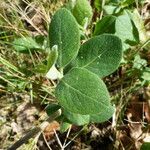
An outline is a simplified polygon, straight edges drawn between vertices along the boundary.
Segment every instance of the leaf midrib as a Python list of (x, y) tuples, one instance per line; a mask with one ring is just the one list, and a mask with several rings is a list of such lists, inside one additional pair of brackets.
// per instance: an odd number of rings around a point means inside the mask
[(85, 65), (81, 67), (85, 68), (90, 65), (95, 61), (96, 61), (97, 58), (101, 59), (101, 56), (108, 50), (104, 50), (103, 52), (96, 57), (91, 61)]
[(62, 66), (62, 27), (61, 29), (62, 24), (61, 20), (61, 16), (59, 14), (59, 18), (58, 16), (60, 24), (59, 32), (60, 30), (59, 34), (60, 48), (59, 53), (60, 51), (59, 58), (60, 59), (59, 62), (60, 64), (58, 65)]
[(107, 108), (109, 108), (106, 104), (101, 102), (97, 102), (94, 98), (88, 96), (77, 89), (72, 86), (69, 85), (69, 84), (62, 80), (62, 81), (65, 85), (69, 87), (78, 93), (92, 100), (97, 103), (99, 103), (106, 107)]

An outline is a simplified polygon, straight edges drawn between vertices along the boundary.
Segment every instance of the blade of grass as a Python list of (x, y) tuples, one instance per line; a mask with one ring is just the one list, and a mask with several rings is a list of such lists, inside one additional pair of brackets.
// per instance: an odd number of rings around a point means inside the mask
[(10, 84), (11, 86), (15, 87), (17, 86), (5, 78), (1, 76), (0, 75), (0, 79), (1, 79), (6, 82)]
[(0, 56), (0, 62), (4, 65), (18, 73), (23, 76), (25, 75), (21, 72), (20, 72), (18, 68), (9, 62), (5, 59)]

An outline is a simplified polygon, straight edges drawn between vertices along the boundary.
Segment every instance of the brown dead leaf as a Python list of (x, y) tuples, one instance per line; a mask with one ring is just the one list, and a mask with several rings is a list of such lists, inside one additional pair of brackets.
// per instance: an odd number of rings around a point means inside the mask
[(44, 133), (45, 136), (47, 140), (51, 140), (54, 136), (54, 130), (59, 130), (60, 124), (56, 121), (54, 121), (51, 123), (45, 128)]

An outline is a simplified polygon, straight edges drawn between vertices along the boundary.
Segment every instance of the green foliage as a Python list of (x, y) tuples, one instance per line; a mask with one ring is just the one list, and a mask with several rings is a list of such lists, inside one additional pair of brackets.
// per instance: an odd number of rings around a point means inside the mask
[[(99, 35), (88, 40), (82, 44), (76, 57), (70, 57), (67, 60), (66, 57), (70, 56), (74, 53), (77, 53), (77, 48), (68, 50), (68, 45), (75, 42), (76, 40), (69, 40), (70, 28), (73, 29), (76, 24), (67, 24), (68, 18), (72, 18), (73, 21), (73, 16), (65, 9), (60, 9), (55, 13), (50, 25), (49, 35), (50, 39), (50, 45), (58, 45), (58, 63), (57, 61), (58, 68), (64, 68), (67, 64), (72, 63), (72, 67), (67, 67), (68, 73), (61, 79), (58, 84), (55, 91), (55, 95), (60, 105), (63, 109), (63, 114), (66, 119), (65, 122), (72, 123), (78, 125), (82, 125), (87, 124), (90, 122), (103, 122), (107, 120), (111, 117), (114, 112), (114, 107), (111, 106), (109, 94), (105, 84), (99, 77), (104, 77), (110, 74), (115, 71), (118, 67), (120, 63), (122, 56), (122, 42), (117, 36), (109, 34), (102, 34), (105, 33), (115, 33), (115, 26), (116, 16), (108, 16), (97, 23), (94, 34)], [(87, 3), (87, 1), (77, 1), (73, 9), (73, 13), (79, 23), (83, 25), (83, 21), (86, 17), (86, 12), (82, 6), (82, 11), (80, 10), (82, 5), (88, 7), (82, 3)], [(60, 50), (60, 39), (64, 39), (61, 44), (67, 45), (63, 50)], [(67, 38), (64, 36), (66, 29), (68, 34)], [(70, 37), (71, 39), (75, 31), (72, 31)], [(60, 58), (66, 62), (64, 63), (60, 62)], [(60, 26), (60, 17), (63, 24)], [(63, 20), (64, 16), (67, 18)], [(55, 32), (57, 28), (57, 33)], [(73, 60), (71, 63), (72, 58)]]
[(137, 9), (134, 9), (133, 13), (132, 13), (129, 11), (127, 11), (130, 17), (134, 23), (138, 31), (139, 35), (139, 39), (141, 43), (145, 42), (148, 38), (148, 36), (146, 32), (146, 30), (144, 26), (144, 23)]
[[(41, 100), (43, 105), (49, 103), (45, 110), (49, 116), (58, 111), (62, 113), (57, 119), (61, 124), (60, 132), (64, 132), (73, 124), (80, 126), (92, 123), (101, 123), (110, 119), (114, 113), (115, 106), (112, 106), (112, 102), (120, 106), (117, 108), (124, 108), (116, 113), (115, 120), (121, 123), (122, 115), (128, 105), (128, 100), (133, 95), (129, 92), (135, 92), (144, 85), (144, 94), (150, 83), (149, 50), (150, 41), (145, 26), (149, 29), (147, 20), (144, 22), (142, 17), (145, 17), (141, 8), (145, 5), (144, 0), (137, 1), (133, 0), (96, 0), (92, 1), (86, 0), (67, 0), (70, 2), (65, 4), (65, 8), (58, 9), (51, 19), (49, 26), (48, 37), (44, 35), (40, 32), (41, 28), (35, 28), (40, 35), (33, 37), (14, 38), (17, 33), (12, 33), (13, 24), (10, 26), (9, 31), (5, 32), (5, 17), (2, 19), (4, 28), (0, 34), (0, 44), (2, 44), (2, 52), (0, 58), (1, 65), (0, 66), (0, 81), (2, 84), (2, 94), (6, 92), (5, 86), (10, 94), (13, 90), (23, 91), (31, 96), (31, 102), (34, 98), (37, 100)], [(20, 35), (27, 35), (25, 29), (18, 29)], [(140, 149), (149, 149), (149, 143), (144, 143)], [(12, 47), (16, 50), (10, 55), (4, 56), (12, 52)], [(25, 24), (20, 20), (19, 27)], [(8, 15), (9, 21), (11, 24), (11, 15)], [(47, 27), (47, 20), (43, 27)], [(8, 60), (14, 58), (11, 63)], [(111, 91), (111, 99), (108, 91)], [(15, 12), (13, 17), (19, 12)], [(13, 95), (18, 98), (17, 94)], [(124, 97), (127, 99), (124, 102)], [(26, 53), (25, 55), (19, 53)], [(48, 17), (46, 16), (43, 21)], [(0, 18), (4, 16), (0, 15)]]
[[(132, 46), (137, 44), (140, 42), (140, 38), (143, 42), (144, 40), (145, 42), (146, 38), (143, 31), (145, 31), (142, 29), (142, 25), (140, 25), (141, 24), (136, 22), (139, 22), (139, 18), (137, 18), (137, 16), (129, 11), (125, 10), (124, 9), (123, 14), (122, 14), (118, 16), (113, 16), (116, 15), (117, 14), (112, 13), (110, 14), (115, 14), (113, 15), (107, 15), (97, 22), (95, 26), (94, 33), (93, 35), (99, 35), (105, 33), (111, 33), (118, 36), (122, 41), (124, 51), (130, 47), (131, 44)], [(140, 35), (139, 34), (140, 31), (142, 31)], [(109, 7), (111, 6), (110, 4)], [(137, 25), (138, 23), (139, 25)]]
[(150, 143), (148, 142), (144, 142), (146, 143), (143, 143), (140, 149), (141, 150), (149, 150), (150, 148)]
[(86, 22), (86, 20), (87, 18), (89, 23), (90, 22), (92, 18), (93, 14), (92, 12), (92, 8), (89, 3), (88, 0), (77, 0), (75, 5), (73, 9), (73, 14), (75, 17), (78, 23), (83, 26)]
[(102, 20), (99, 20), (96, 24), (94, 31), (94, 35), (99, 35), (105, 33), (110, 33), (114, 34), (115, 32), (115, 25), (116, 17), (111, 15), (109, 15), (104, 17), (103, 16)]
[(63, 113), (66, 118), (72, 123), (79, 126), (87, 124), (90, 122), (90, 116), (88, 115), (84, 115), (73, 113), (70, 112), (65, 110)]
[(22, 37), (24, 38), (19, 38), (14, 40), (13, 43), (14, 49), (19, 52), (22, 53), (29, 53), (29, 51), (33, 52), (35, 50), (41, 50), (41, 47), (33, 38), (29, 37)]
[(55, 104), (49, 104), (46, 108), (46, 112), (49, 116), (53, 114), (55, 112), (61, 108), (59, 105)]
[(125, 0), (122, 2), (122, 6), (125, 7), (130, 5), (136, 2), (134, 1), (136, 0)]
[(133, 62), (133, 68), (135, 68), (140, 70), (144, 69), (142, 68), (147, 66), (147, 62), (144, 58), (143, 60), (139, 55), (136, 55)]
[(116, 22), (116, 26), (115, 24), (116, 30), (116, 35), (124, 42), (122, 43), (129, 44), (137, 44), (138, 42), (138, 37), (136, 29), (133, 23), (130, 18), (127, 14), (123, 14), (125, 15), (122, 15), (118, 17), (117, 16)]
[(99, 0), (94, 0), (94, 5), (96, 9), (100, 10), (101, 8), (101, 4)]
[(77, 23), (75, 19), (72, 15), (67, 9), (63, 8), (59, 10), (58, 10), (53, 17), (50, 24), (49, 31), (50, 48), (51, 48), (55, 45), (59, 46), (58, 47), (58, 54), (59, 52), (58, 60), (57, 62), (59, 67), (62, 68), (66, 66), (77, 54), (79, 47), (80, 40), (79, 29)]
[[(113, 115), (114, 111), (114, 107), (111, 105), (109, 93), (105, 84), (100, 78), (106, 77), (115, 71), (119, 67), (122, 57), (122, 43), (131, 42), (137, 42), (135, 37), (134, 30), (134, 24), (128, 14), (119, 16), (111, 15), (106, 16), (97, 22), (93, 33), (90, 34), (95, 37), (89, 38), (86, 32), (79, 31), (84, 29), (80, 26), (79, 30), (79, 24), (83, 26), (86, 23), (90, 23), (93, 14), (91, 4), (86, 0), (77, 0), (76, 2), (70, 1), (67, 7), (69, 10), (62, 8), (57, 11), (52, 18), (49, 27), (49, 44), (47, 44), (43, 36), (36, 37), (36, 40), (32, 41), (32, 38), (28, 38), (28, 41), (23, 45), (28, 45), (27, 49), (36, 49), (36, 46), (46, 50), (45, 53), (48, 55), (46, 60), (42, 61), (33, 69), (38, 73), (46, 74), (46, 78), (53, 80), (57, 80), (55, 87), (55, 95), (58, 104), (50, 104), (46, 109), (47, 114), (50, 115), (57, 111), (58, 109), (62, 109), (62, 113), (61, 118), (63, 118), (62, 123), (62, 131), (65, 131), (70, 125), (70, 123), (78, 125), (84, 125), (89, 123), (94, 122), (98, 123), (106, 121)], [(129, 29), (130, 34), (125, 36), (123, 31), (125, 23), (122, 27), (122, 21), (125, 20)], [(102, 7), (101, 2), (99, 7)], [(13, 42), (17, 45), (16, 41)], [(82, 38), (80, 38), (82, 33)], [(110, 1), (105, 2), (109, 3)], [(88, 22), (85, 21), (88, 19)], [(21, 51), (25, 51), (24, 49)]]
[(14, 71), (20, 74), (21, 75), (23, 75), (22, 71), (21, 73), (19, 69), (8, 61), (2, 57), (0, 55), (0, 60), (1, 64), (2, 64)]
[(108, 75), (115, 71), (118, 67), (120, 63), (122, 56), (122, 46), (121, 41), (117, 36), (105, 34), (103, 35), (102, 35), (92, 38), (83, 44), (80, 48), (76, 61), (76, 65), (79, 67), (85, 68), (91, 71), (101, 77), (107, 76)]
[[(46, 77), (52, 80), (58, 80), (55, 91), (55, 95), (58, 101), (58, 105), (54, 104), (50, 104), (46, 109), (48, 115), (52, 114), (59, 109), (62, 109), (62, 116), (65, 117), (64, 122), (68, 123), (72, 123), (78, 125), (84, 125), (90, 122), (103, 122), (107, 120), (111, 117), (114, 112), (114, 107), (111, 106), (109, 93), (105, 84), (100, 78), (107, 76), (114, 72), (119, 66), (120, 62), (122, 58), (122, 43), (120, 39), (116, 36), (118, 32), (116, 29), (117, 24), (116, 21), (119, 17), (111, 15), (106, 16), (97, 22), (95, 29), (93, 34), (95, 37), (88, 39), (84, 33), (82, 33), (82, 39), (87, 40), (80, 46), (80, 32), (78, 23), (81, 25), (85, 25), (85, 23), (89, 23), (93, 15), (92, 8), (87, 0), (77, 0), (75, 3), (71, 2), (68, 6), (71, 12), (64, 8), (59, 9), (54, 15), (51, 20), (49, 27), (49, 49), (45, 43), (45, 38), (42, 36), (36, 37), (36, 41), (31, 38), (26, 38), (29, 40), (24, 41), (25, 48), (14, 48), (19, 51), (32, 50), (41, 47), (48, 50), (48, 55), (47, 60), (41, 62), (33, 69), (38, 73), (46, 74)], [(18, 39), (14, 41), (14, 46), (21, 42)], [(69, 63), (73, 63), (71, 67), (67, 67)], [(67, 73), (63, 71), (67, 68), (68, 72)], [(130, 40), (130, 37), (127, 37), (127, 40)], [(88, 22), (85, 20), (88, 19)]]
[(63, 121), (60, 127), (60, 132), (63, 133), (67, 131), (71, 125), (70, 123)]
[(110, 105), (109, 107), (108, 105), (108, 108), (102, 112), (98, 114), (88, 115), (83, 115), (69, 112), (65, 110), (63, 113), (64, 115), (68, 120), (68, 122), (70, 122), (74, 124), (79, 126), (89, 124), (90, 122), (95, 123), (101, 123), (106, 121), (110, 119), (114, 113), (114, 107)]
[(121, 8), (117, 6), (109, 5), (105, 5), (103, 9), (104, 9), (104, 12), (108, 15), (114, 15), (115, 13), (115, 15), (119, 13), (121, 10)]
[(96, 123), (101, 123), (106, 121), (110, 119), (114, 113), (114, 107), (110, 105), (107, 109), (100, 113), (95, 115), (91, 115), (90, 117), (90, 121)]
[(82, 68), (73, 68), (70, 72), (66, 74), (62, 80), (61, 80), (56, 89), (56, 96), (61, 106), (65, 109), (69, 111), (74, 113), (86, 115), (89, 114), (94, 114), (99, 113), (108, 108), (110, 102), (109, 99), (109, 94), (105, 85), (103, 82), (98, 76), (87, 70)]
[(140, 58), (142, 57), (138, 54), (137, 54), (134, 59), (133, 62), (133, 68), (134, 70), (132, 71), (136, 71), (136, 75), (138, 76), (140, 81), (141, 81), (141, 85), (145, 84), (146, 85), (150, 83), (150, 70), (147, 60), (143, 59), (145, 58)]
[[(100, 0), (94, 0), (94, 5), (96, 9), (100, 11), (100, 10), (104, 9), (102, 8), (103, 6), (104, 1)], [(112, 0), (105, 0), (105, 4), (107, 4)]]
[(36, 65), (34, 69), (35, 72), (38, 73), (45, 74), (47, 70), (47, 66), (45, 64), (41, 63), (37, 65)]
[(143, 70), (141, 78), (145, 81), (149, 83), (150, 83), (150, 68), (147, 67)]
[(54, 45), (52, 48), (52, 49), (49, 54), (47, 61), (47, 67), (46, 71), (47, 71), (56, 63), (58, 56), (58, 49), (57, 45)]

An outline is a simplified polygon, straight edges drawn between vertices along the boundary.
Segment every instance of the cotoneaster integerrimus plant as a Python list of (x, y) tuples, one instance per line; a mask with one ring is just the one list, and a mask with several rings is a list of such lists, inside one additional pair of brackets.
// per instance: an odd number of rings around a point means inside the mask
[[(56, 106), (59, 110), (60, 106), (62, 110), (62, 118), (66, 121), (78, 125), (82, 125), (87, 124), (91, 122), (102, 122), (107, 120), (111, 117), (114, 112), (114, 109), (110, 102), (110, 98), (109, 93), (105, 84), (102, 80), (102, 78), (114, 72), (118, 67), (120, 63), (122, 56), (122, 45), (121, 41), (117, 36), (109, 34), (104, 34), (90, 38), (85, 42), (81, 45), (80, 37), (80, 33), (79, 26), (76, 20), (69, 10), (65, 8), (60, 8), (54, 15), (51, 21), (49, 28), (49, 36), (50, 48), (51, 50), (50, 55), (55, 52), (56, 56), (54, 60), (53, 66), (46, 75), (52, 77), (52, 74), (56, 75), (57, 74), (58, 84), (55, 90), (55, 95), (58, 101), (58, 105)], [(54, 105), (49, 107), (46, 109), (50, 112), (55, 107)], [(57, 73), (55, 73), (57, 67)], [(67, 71), (64, 70), (68, 68)], [(67, 67), (70, 65), (71, 67)]]
[[(49, 40), (40, 42), (35, 40), (34, 38), (28, 37), (16, 39), (13, 43), (15, 49), (19, 52), (32, 54), (32, 52), (39, 51), (41, 53), (47, 51), (47, 61), (43, 60), (41, 64), (36, 64), (35, 70), (33, 67), (34, 76), (37, 73), (43, 73), (45, 81), (45, 76), (51, 80), (55, 80), (56, 85), (55, 92), (56, 102), (48, 105), (46, 109), (48, 115), (54, 120), (55, 118), (62, 123), (61, 131), (65, 131), (70, 125), (70, 124), (83, 125), (87, 124), (91, 122), (98, 123), (108, 120), (114, 112), (114, 107), (111, 105), (109, 93), (106, 86), (103, 81), (103, 78), (114, 72), (118, 67), (120, 63), (122, 55), (122, 44), (124, 53), (128, 53), (129, 48), (138, 44), (143, 44), (148, 39), (142, 19), (141, 19), (137, 9), (133, 11), (127, 7), (130, 6), (130, 1), (126, 0), (122, 3), (118, 1), (107, 1), (103, 4), (104, 1), (95, 0), (93, 5), (99, 10), (97, 18), (92, 19), (93, 11), (88, 0), (68, 0), (69, 2), (66, 6), (66, 8), (59, 9), (54, 15), (49, 26)], [(34, 128), (34, 134), (40, 131), (39, 126)], [(53, 115), (61, 109), (61, 113), (60, 117)], [(30, 137), (27, 137), (23, 142), (27, 141)], [(127, 63), (123, 58), (122, 63)], [(49, 92), (45, 91), (46, 95)], [(33, 131), (31, 135), (33, 137)]]
[[(110, 96), (106, 86), (102, 79), (107, 76), (114, 72), (119, 66), (120, 62), (122, 58), (122, 41), (117, 36), (112, 34), (106, 33), (99, 35), (96, 34), (96, 30), (92, 38), (86, 38), (83, 42), (81, 39), (81, 35), (86, 29), (92, 18), (92, 8), (87, 0), (77, 0), (73, 7), (69, 9), (65, 8), (62, 8), (56, 11), (51, 20), (49, 27), (49, 53), (47, 59), (47, 64), (41, 65), (42, 71), (49, 79), (57, 81), (55, 92), (55, 96), (57, 100), (56, 104), (49, 104), (46, 110), (49, 116), (58, 110), (61, 110), (61, 116), (59, 119), (62, 123), (66, 123), (80, 125), (84, 125), (90, 123), (90, 122), (97, 123), (103, 122), (107, 120), (112, 116), (114, 112), (114, 108), (110, 101)], [(22, 52), (26, 52), (26, 46), (32, 53), (32, 49), (37, 50), (44, 49), (30, 37), (28, 38), (15, 40), (14, 43), (15, 49)], [(24, 42), (26, 43), (22, 48), (21, 43)]]

